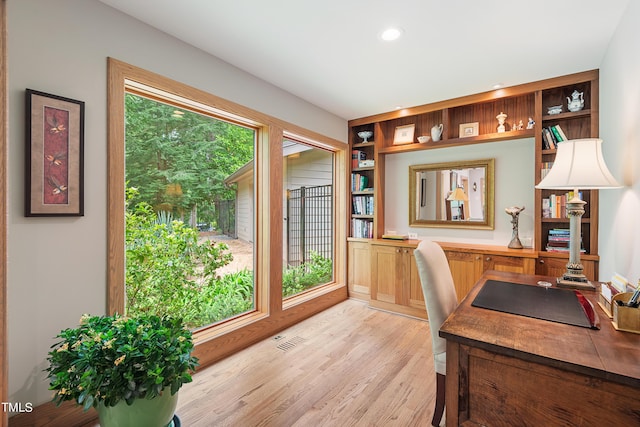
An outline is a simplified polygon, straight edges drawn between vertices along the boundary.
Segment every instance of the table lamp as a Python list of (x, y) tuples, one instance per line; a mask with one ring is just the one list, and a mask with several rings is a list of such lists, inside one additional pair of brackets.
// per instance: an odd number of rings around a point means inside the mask
[[(447, 198), (448, 201), (453, 201), (464, 202), (469, 200), (467, 195), (461, 187), (457, 187)], [(460, 203), (459, 207), (459, 211), (458, 220), (464, 219), (463, 203)]]
[(562, 287), (584, 289), (596, 289), (583, 273), (583, 267), (580, 261), (581, 237), (581, 220), (586, 202), (580, 199), (578, 189), (593, 190), (621, 187), (609, 171), (604, 161), (601, 148), (603, 140), (595, 138), (569, 140), (558, 144), (555, 160), (549, 172), (535, 188), (544, 189), (573, 190), (573, 197), (566, 202), (567, 215), (570, 220), (569, 261), (566, 265), (567, 269), (562, 278), (557, 278), (557, 286)]

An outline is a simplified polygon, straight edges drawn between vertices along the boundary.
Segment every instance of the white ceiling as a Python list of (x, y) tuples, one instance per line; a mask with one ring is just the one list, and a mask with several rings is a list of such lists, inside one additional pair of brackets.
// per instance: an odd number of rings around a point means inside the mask
[[(350, 119), (391, 111), (397, 106), (408, 107), (490, 90), (496, 82), (508, 86), (591, 69), (598, 68), (629, 0), (281, 0), (99, 0), (105, 3), (343, 118)], [(389, 25), (401, 27), (405, 34), (397, 42), (384, 42), (377, 36)]]

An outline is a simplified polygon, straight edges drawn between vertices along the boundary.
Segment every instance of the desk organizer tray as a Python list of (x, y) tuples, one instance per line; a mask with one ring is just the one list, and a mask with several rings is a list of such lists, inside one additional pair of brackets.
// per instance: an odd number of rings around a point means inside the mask
[(631, 298), (632, 294), (630, 291), (625, 293), (620, 293), (612, 297), (613, 318), (612, 323), (615, 329), (618, 330), (636, 333), (640, 334), (640, 307), (633, 307), (621, 306), (615, 301), (621, 301), (625, 304)]

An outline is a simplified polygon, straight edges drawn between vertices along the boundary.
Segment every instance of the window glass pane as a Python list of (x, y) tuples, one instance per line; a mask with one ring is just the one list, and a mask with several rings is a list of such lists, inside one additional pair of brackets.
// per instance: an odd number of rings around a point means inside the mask
[(333, 174), (334, 154), (330, 151), (314, 147), (297, 141), (285, 140), (283, 144), (284, 186), (284, 210), (285, 218), (283, 242), (284, 253), (283, 280), (283, 298), (290, 297), (313, 287), (331, 282), (333, 278), (333, 246), (334, 190)]
[(125, 97), (126, 143), (126, 278), (126, 312), (130, 315), (146, 312), (181, 317), (191, 329), (218, 322), (254, 309), (253, 256), (253, 201), (243, 199), (241, 189), (253, 189), (253, 161), (256, 130), (129, 93)]

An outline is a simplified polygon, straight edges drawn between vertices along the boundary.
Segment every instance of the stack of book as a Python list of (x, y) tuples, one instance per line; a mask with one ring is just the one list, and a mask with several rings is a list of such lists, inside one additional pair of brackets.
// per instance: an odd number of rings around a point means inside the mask
[(568, 140), (568, 139), (559, 124), (542, 128), (542, 137), (543, 149), (555, 149), (558, 144), (564, 141)]
[(367, 176), (361, 174), (355, 173), (351, 173), (351, 192), (358, 191), (372, 191), (372, 188), (368, 187), (369, 180)]
[(551, 169), (554, 163), (553, 161), (548, 161), (550, 162), (543, 162), (541, 170), (541, 173), (540, 180), (544, 179)]
[[(568, 192), (560, 195), (551, 194), (548, 198), (542, 198), (542, 218), (567, 218), (566, 207), (567, 201), (572, 199), (574, 194), (572, 190)], [(582, 199), (582, 192), (578, 193), (580, 199)]]
[[(549, 230), (548, 234), (548, 238), (546, 247), (546, 251), (553, 252), (569, 252), (570, 240), (570, 229), (555, 228)], [(581, 237), (580, 239), (581, 253), (585, 253), (586, 252), (583, 246)]]
[(352, 221), (352, 237), (359, 238), (373, 238), (373, 221), (369, 220), (365, 220), (354, 218)]
[(352, 150), (352, 168), (358, 168), (360, 167), (360, 163), (362, 160), (366, 160), (366, 152), (359, 150)]
[(373, 195), (362, 195), (360, 196), (353, 196), (352, 198), (353, 210), (353, 214), (358, 215), (374, 215), (374, 199)]

